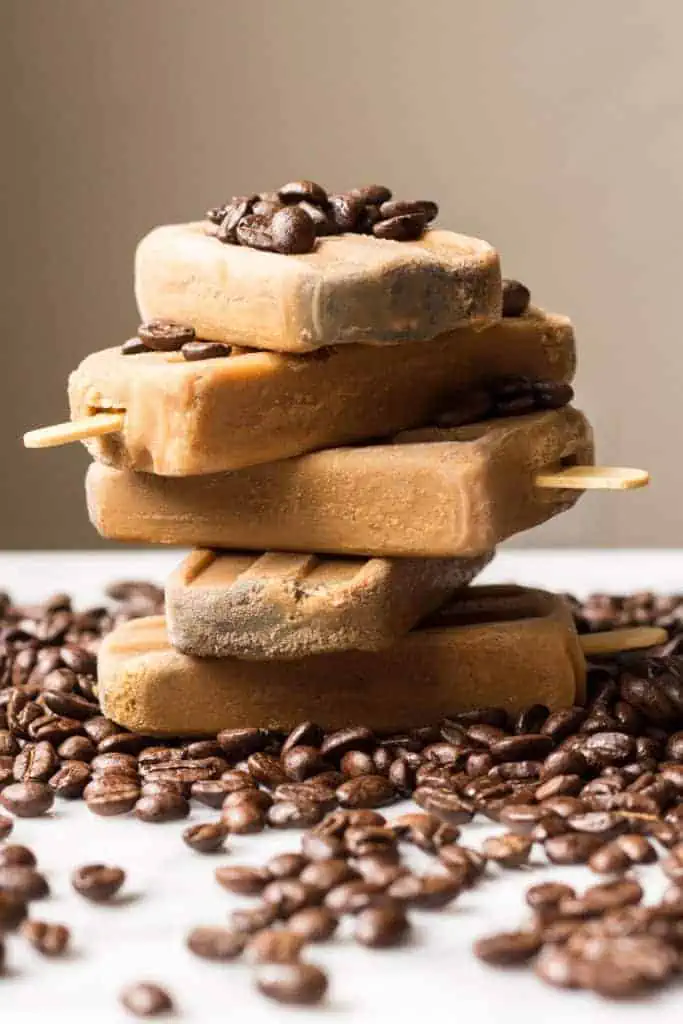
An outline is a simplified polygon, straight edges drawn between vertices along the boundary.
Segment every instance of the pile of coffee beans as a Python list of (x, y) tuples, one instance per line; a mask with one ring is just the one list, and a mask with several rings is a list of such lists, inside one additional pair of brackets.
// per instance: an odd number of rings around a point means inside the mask
[[(232, 836), (271, 829), (303, 831), (295, 847), (258, 867), (223, 864), (214, 870), (217, 886), (257, 901), (234, 912), (226, 928), (198, 924), (186, 938), (195, 956), (224, 961), (241, 958), (251, 967), (258, 992), (281, 1003), (309, 1005), (324, 998), (328, 983), (325, 972), (305, 957), (308, 946), (332, 939), (342, 918), (352, 921), (356, 943), (370, 949), (409, 943), (413, 912), (443, 908), (486, 876), (543, 863), (584, 866), (600, 880), (581, 894), (561, 881), (532, 886), (526, 896), (532, 919), (519, 932), (482, 938), (474, 952), (491, 965), (531, 964), (539, 978), (558, 987), (581, 987), (607, 997), (627, 997), (666, 983), (682, 966), (683, 934), (683, 598), (643, 594), (572, 601), (580, 631), (638, 624), (663, 626), (670, 637), (660, 649), (613, 657), (590, 667), (587, 704), (555, 712), (537, 704), (513, 718), (504, 709), (480, 708), (399, 735), (379, 736), (361, 724), (328, 734), (314, 722), (301, 723), (287, 735), (258, 727), (223, 731), (214, 738), (163, 742), (124, 730), (102, 715), (96, 697), (96, 654), (101, 638), (120, 622), (161, 611), (164, 594), (150, 583), (124, 582), (112, 586), (102, 606), (76, 612), (68, 595), (59, 593), (40, 606), (20, 607), (0, 594), (0, 804), (9, 814), (0, 813), (0, 933), (14, 932), (45, 956), (58, 956), (69, 949), (69, 927), (33, 918), (33, 903), (50, 896), (36, 853), (13, 841), (13, 818), (45, 815), (57, 800), (83, 799), (93, 815), (133, 815), (147, 824), (185, 820), (193, 801), (216, 811), (215, 820), (183, 828), (180, 838), (201, 857), (224, 849)], [(91, 903), (115, 900), (126, 879), (116, 864), (74, 865), (72, 886)], [(156, 983), (140, 982), (121, 995), (126, 1008), (140, 1016), (167, 1012), (173, 1001)], [(636, 875), (641, 865), (657, 864), (672, 883), (661, 903), (645, 905)], [(476, 816), (498, 823), (502, 829), (476, 850), (463, 841), (463, 831)], [(411, 869), (403, 854), (411, 844), (433, 858), (433, 867), (421, 873)], [(419, 809), (388, 818), (383, 809), (410, 797)]]
[(301, 180), (288, 183), (276, 191), (233, 197), (227, 204), (208, 210), (205, 218), (217, 227), (216, 236), (222, 242), (283, 254), (304, 254), (313, 251), (318, 237), (350, 233), (372, 235), (378, 238), (404, 242), (419, 239), (428, 225), (438, 214), (438, 205), (430, 200), (396, 200), (387, 186), (373, 184), (342, 193), (329, 193), (314, 181)]

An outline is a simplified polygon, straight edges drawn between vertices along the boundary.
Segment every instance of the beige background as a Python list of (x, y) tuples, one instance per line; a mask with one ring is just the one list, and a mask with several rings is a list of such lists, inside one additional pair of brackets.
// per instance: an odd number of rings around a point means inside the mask
[(679, 335), (682, 282), (683, 211), (683, 3), (675, 0), (243, 0), (0, 0), (1, 197), (8, 228), (0, 250), (2, 330), (0, 350), (0, 548), (97, 546), (84, 509), (81, 481), (87, 457), (78, 447), (42, 453), (23, 452), (17, 438), (28, 427), (65, 417), (65, 376), (86, 352), (120, 342), (137, 324), (131, 285), (133, 247), (140, 236), (158, 222), (189, 219), (226, 197), (304, 175), (341, 189), (369, 180), (387, 181), (401, 195), (435, 197), (442, 206), (441, 223), (491, 240), (501, 249), (507, 274), (525, 279), (539, 303), (573, 315), (580, 345), (579, 403), (594, 419), (602, 461), (646, 466), (655, 480), (649, 491), (628, 495), (589, 495), (574, 512), (518, 541), (531, 545), (679, 546), (682, 490), (679, 453), (683, 347)]

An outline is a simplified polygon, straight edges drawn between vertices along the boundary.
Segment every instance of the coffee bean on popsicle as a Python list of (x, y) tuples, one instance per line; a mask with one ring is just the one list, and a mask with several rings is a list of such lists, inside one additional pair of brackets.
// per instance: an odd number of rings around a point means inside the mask
[(187, 342), (183, 345), (181, 351), (183, 356), (186, 361), (195, 361), (225, 357), (231, 355), (232, 347), (223, 343), (196, 340)]
[(530, 291), (525, 285), (518, 281), (513, 279), (504, 279), (502, 283), (502, 290), (503, 302), (502, 311), (504, 317), (519, 317), (523, 315), (527, 312), (530, 301)]
[(373, 234), (377, 238), (402, 242), (416, 240), (420, 238), (427, 222), (422, 212), (399, 215), (380, 221), (373, 226)]
[(150, 349), (157, 351), (171, 352), (180, 350), (185, 343), (194, 340), (195, 333), (193, 328), (168, 321), (152, 320), (140, 325), (138, 329), (138, 339)]
[(273, 214), (270, 229), (273, 249), (277, 252), (284, 254), (304, 254), (312, 251), (315, 245), (316, 229), (314, 222), (304, 209), (299, 206), (289, 206)]

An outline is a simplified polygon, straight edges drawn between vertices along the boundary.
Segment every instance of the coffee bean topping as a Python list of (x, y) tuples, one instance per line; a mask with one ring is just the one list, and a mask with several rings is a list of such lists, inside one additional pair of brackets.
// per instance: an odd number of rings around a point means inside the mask
[(525, 314), (528, 310), (530, 299), (530, 292), (528, 288), (520, 282), (512, 279), (503, 279), (503, 317), (519, 317)]
[(152, 320), (140, 325), (138, 329), (138, 338), (147, 348), (155, 351), (168, 352), (179, 351), (185, 344), (194, 340), (195, 334), (193, 328), (168, 321), (158, 320)]
[(186, 361), (197, 361), (210, 359), (229, 357), (232, 351), (232, 347), (222, 343), (205, 341), (193, 340), (184, 343), (181, 349), (182, 355)]

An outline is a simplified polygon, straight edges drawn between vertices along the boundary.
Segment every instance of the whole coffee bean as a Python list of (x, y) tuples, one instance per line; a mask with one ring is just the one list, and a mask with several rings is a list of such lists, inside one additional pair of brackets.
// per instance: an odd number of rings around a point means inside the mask
[(154, 983), (146, 982), (139, 982), (129, 986), (123, 990), (120, 996), (120, 1000), (125, 1009), (134, 1016), (142, 1018), (152, 1017), (173, 1012), (173, 1002), (167, 991)]
[(14, 757), (20, 753), (20, 746), (18, 741), (10, 731), (3, 729), (0, 732), (0, 755), (5, 756)]
[(553, 945), (546, 945), (540, 951), (534, 965), (536, 975), (548, 984), (561, 988), (573, 988), (578, 987), (577, 967), (577, 959), (569, 954), (562, 947)]
[(27, 743), (14, 760), (14, 776), (17, 781), (31, 781), (46, 782), (60, 764), (56, 752), (50, 743), (44, 742), (37, 743)]
[(325, 812), (324, 806), (314, 801), (301, 800), (295, 801), (282, 800), (275, 803), (269, 808), (266, 815), (268, 823), (272, 828), (307, 828), (320, 822)]
[[(17, 928), (26, 917), (28, 913), (27, 901), (15, 893), (7, 892), (0, 890), (0, 934), (7, 931), (11, 931)], [(0, 970), (2, 966), (0, 963)]]
[(441, 790), (425, 788), (418, 788), (413, 795), (415, 802), (429, 812), (450, 825), (456, 826), (470, 822), (474, 816), (475, 810), (474, 805), (470, 802), (465, 800), (456, 794)]
[(320, 1002), (325, 996), (328, 986), (327, 976), (323, 970), (311, 964), (301, 962), (259, 965), (256, 972), (256, 984), (259, 991), (264, 995), (277, 1002), (288, 1005), (313, 1005)]
[(44, 703), (48, 709), (57, 715), (79, 720), (85, 720), (98, 714), (98, 705), (72, 693), (54, 692), (46, 692), (43, 696)]
[(336, 791), (338, 802), (342, 807), (354, 809), (359, 808), (375, 808), (385, 806), (396, 801), (398, 795), (392, 783), (382, 775), (362, 775), (343, 783)]
[(255, 906), (234, 911), (229, 919), (232, 930), (245, 934), (253, 934), (260, 931), (274, 923), (277, 916), (275, 908), (269, 905), (261, 903)]
[(490, 752), (496, 762), (535, 761), (545, 759), (553, 748), (553, 741), (550, 737), (543, 734), (528, 734), (526, 735), (505, 737), (492, 744)]
[(304, 254), (312, 251), (315, 245), (316, 235), (316, 228), (313, 220), (304, 209), (299, 206), (288, 206), (273, 214), (270, 226), (271, 243), (274, 251), (284, 254)]
[(433, 220), (438, 214), (438, 205), (434, 202), (430, 200), (387, 200), (381, 204), (379, 212), (384, 219), (388, 219), (408, 214), (416, 214), (422, 216), (426, 222)]
[(614, 813), (606, 811), (590, 811), (585, 813), (571, 815), (566, 820), (573, 831), (600, 836), (604, 843), (627, 829), (628, 825), (625, 819)]
[(264, 888), (261, 894), (261, 899), (274, 907), (281, 918), (287, 918), (299, 910), (316, 904), (320, 902), (320, 894), (317, 887), (308, 886), (299, 879), (278, 879), (271, 882)]
[(20, 929), (22, 937), (28, 941), (30, 945), (43, 955), (48, 956), (55, 956), (60, 955), (67, 949), (70, 939), (70, 932), (64, 925), (32, 920), (25, 920)]
[(113, 898), (119, 891), (125, 880), (125, 873), (121, 868), (102, 864), (88, 864), (75, 869), (71, 877), (71, 883), (76, 892), (92, 902), (99, 903), (106, 902)]
[(418, 240), (425, 230), (427, 219), (422, 212), (417, 212), (395, 216), (375, 223), (372, 230), (375, 237), (382, 239), (392, 240), (402, 242)]
[(13, 829), (13, 820), (3, 815), (0, 815), (0, 841), (8, 837), (11, 833)]
[(358, 876), (346, 861), (341, 859), (329, 859), (309, 863), (301, 872), (299, 878), (307, 887), (326, 892)]
[(221, 242), (235, 244), (237, 240), (236, 230), (242, 218), (253, 212), (257, 201), (257, 196), (245, 196), (233, 197), (230, 203), (215, 211), (208, 211), (215, 216), (208, 216), (213, 222), (218, 224), (218, 230), (215, 235)]
[(390, 898), (417, 908), (426, 910), (439, 909), (447, 905), (462, 893), (464, 882), (463, 876), (452, 873), (445, 875), (430, 874), (422, 876), (412, 875), (408, 873), (395, 880), (389, 887), (387, 893)]
[(232, 346), (217, 342), (200, 341), (194, 340), (183, 344), (181, 350), (183, 358), (187, 361), (198, 361), (219, 358), (224, 358), (230, 356), (232, 352)]
[(94, 744), (98, 744), (107, 737), (119, 733), (119, 727), (113, 722), (103, 716), (97, 716), (85, 722), (83, 726), (84, 731)]
[(474, 952), (477, 957), (487, 963), (497, 966), (510, 966), (526, 963), (538, 952), (541, 946), (541, 936), (535, 932), (516, 931), (518, 932), (499, 933), (479, 940), (474, 944)]
[(561, 901), (574, 898), (577, 894), (572, 887), (564, 883), (554, 882), (546, 882), (531, 886), (526, 892), (526, 902), (534, 910), (541, 911), (558, 907)]
[(359, 198), (351, 193), (330, 194), (329, 201), (329, 214), (338, 232), (352, 232), (358, 229), (359, 223), (365, 210), (365, 203)]
[(247, 757), (247, 763), (250, 775), (260, 784), (272, 789), (289, 781), (278, 758), (263, 752), (257, 752)]
[(430, 814), (409, 813), (393, 819), (390, 827), (399, 838), (410, 843), (427, 852), (436, 852), (442, 847), (456, 842), (460, 834), (460, 829), (456, 826), (442, 822), (437, 816)]
[(557, 797), (545, 798), (542, 802), (542, 806), (549, 814), (553, 814), (568, 819), (573, 815), (580, 814), (588, 810), (586, 803), (578, 798), (564, 795)]
[(378, 900), (382, 894), (382, 890), (375, 885), (360, 879), (352, 879), (336, 886), (328, 891), (324, 901), (327, 908), (337, 915), (350, 914), (356, 914)]
[(528, 836), (515, 833), (508, 833), (502, 835), (490, 837), (483, 844), (482, 851), (488, 860), (493, 861), (505, 867), (516, 868), (527, 864), (534, 843)]
[(266, 862), (266, 868), (271, 878), (275, 879), (292, 878), (298, 877), (301, 872), (308, 865), (308, 860), (303, 855), (295, 853), (284, 853), (273, 856)]
[(619, 765), (626, 764), (634, 758), (636, 753), (635, 739), (625, 733), (613, 732), (596, 732), (586, 738), (583, 747), (583, 754), (589, 758), (589, 763), (593, 763), (602, 768), (608, 765)]
[(443, 847), (438, 853), (439, 859), (442, 864), (456, 879), (461, 884), (465, 886), (472, 886), (485, 873), (487, 861), (485, 856), (480, 852), (454, 844)]
[(35, 867), (37, 863), (35, 855), (32, 850), (23, 845), (15, 844), (9, 844), (0, 848), (0, 867), (13, 866), (22, 866)]
[(213, 926), (196, 927), (187, 935), (186, 943), (189, 949), (196, 955), (204, 959), (220, 962), (225, 962), (233, 960), (240, 956), (246, 943), (246, 935), (223, 927)]
[(362, 751), (349, 751), (341, 758), (340, 767), (342, 772), (346, 778), (354, 778), (361, 775), (370, 775), (377, 774), (375, 762), (373, 758), (369, 753)]
[(587, 863), (591, 856), (603, 845), (604, 841), (599, 835), (588, 833), (572, 832), (549, 838), (544, 844), (544, 849), (547, 857), (554, 864), (566, 865)]
[(300, 180), (287, 183), (277, 190), (277, 195), (282, 202), (294, 204), (298, 203), (302, 201), (306, 201), (318, 206), (325, 206), (327, 202), (327, 193), (325, 189), (315, 182), (308, 180)]
[(246, 773), (232, 769), (228, 769), (222, 773), (219, 780), (225, 788), (226, 795), (247, 790), (253, 791), (258, 789), (257, 783)]
[(368, 752), (373, 750), (376, 745), (376, 739), (372, 731), (363, 726), (352, 726), (327, 735), (320, 746), (321, 754), (326, 761), (340, 762), (343, 755), (352, 750), (358, 750)]
[(367, 204), (379, 206), (380, 204), (388, 202), (392, 197), (392, 191), (385, 186), (376, 184), (368, 185), (352, 189), (351, 194), (357, 197)]
[[(242, 789), (232, 792), (225, 796), (222, 805), (223, 809), (242, 806), (246, 804), (256, 808), (262, 811), (265, 811), (272, 806), (273, 800), (272, 795), (264, 790), (255, 789)], [(281, 794), (279, 788), (276, 792), (284, 799), (291, 795), (287, 793)]]
[(31, 867), (20, 865), (0, 866), (0, 891), (16, 897), (22, 900), (27, 901), (43, 898), (49, 894), (49, 886), (43, 875)]
[(354, 931), (354, 937), (360, 944), (373, 948), (389, 948), (401, 944), (409, 934), (410, 924), (404, 908), (400, 903), (388, 902), (380, 906), (369, 907), (358, 915)]
[(66, 799), (76, 799), (82, 796), (84, 790), (90, 779), (90, 770), (87, 764), (81, 761), (65, 761), (57, 771), (51, 777), (48, 784), (56, 796)]
[(184, 843), (195, 851), (203, 853), (212, 853), (223, 850), (226, 837), (229, 833), (228, 827), (221, 822), (192, 825), (183, 831), (183, 839)]
[(304, 939), (300, 934), (281, 928), (276, 929), (267, 929), (253, 936), (246, 945), (245, 954), (247, 961), (252, 964), (275, 963), (290, 963), (298, 960), (305, 943)]
[(265, 251), (274, 251), (271, 229), (272, 218), (268, 215), (248, 214), (239, 221), (235, 232), (237, 241), (240, 245)]
[(63, 741), (58, 748), (57, 752), (60, 758), (67, 761), (79, 761), (89, 763), (96, 755), (96, 747), (88, 737), (84, 736), (72, 736)]
[(270, 881), (269, 873), (263, 868), (254, 868), (243, 866), (223, 866), (216, 869), (215, 876), (218, 883), (224, 888), (234, 893), (242, 895), (259, 895)]
[(170, 321), (156, 320), (151, 320), (139, 326), (137, 334), (139, 340), (148, 348), (156, 351), (171, 352), (180, 350), (183, 344), (193, 340), (195, 336), (194, 329)]
[(0, 793), (0, 803), (17, 817), (38, 817), (50, 810), (54, 801), (54, 796), (50, 789), (41, 782), (33, 781), (25, 781), (6, 786)]
[(519, 317), (523, 315), (527, 312), (530, 301), (530, 292), (528, 288), (520, 282), (512, 279), (504, 279), (502, 283), (503, 293), (503, 317)]
[(115, 774), (121, 776), (127, 776), (137, 779), (138, 771), (137, 759), (133, 755), (121, 752), (111, 752), (107, 753), (99, 753), (91, 760), (91, 768), (94, 775), (98, 775)]
[(291, 779), (297, 782), (301, 782), (326, 770), (329, 766), (320, 755), (319, 751), (316, 747), (300, 744), (289, 748), (282, 756), (282, 765), (286, 775)]
[(84, 794), (88, 810), (100, 816), (115, 816), (127, 813), (133, 809), (140, 795), (140, 790), (137, 782), (133, 782), (128, 778), (123, 778), (113, 775), (109, 777), (103, 777), (98, 782), (92, 781), (85, 787)]
[(224, 806), (221, 815), (221, 821), (233, 834), (255, 834), (264, 830), (266, 823), (266, 815), (264, 810), (252, 802), (246, 800), (232, 806)]
[(540, 803), (550, 798), (557, 796), (577, 796), (581, 791), (583, 785), (583, 781), (578, 775), (570, 774), (558, 774), (548, 778), (537, 787), (535, 791), (535, 798)]
[(324, 733), (320, 726), (312, 722), (307, 721), (299, 724), (291, 731), (282, 746), (282, 756), (286, 755), (292, 749), (299, 746), (318, 749), (322, 743), (324, 738)]
[(336, 930), (338, 925), (338, 918), (327, 907), (307, 907), (293, 914), (287, 921), (287, 930), (291, 933), (298, 935), (305, 942), (322, 942), (330, 938)]
[(529, 836), (533, 828), (548, 812), (538, 805), (526, 804), (509, 804), (502, 807), (497, 819), (512, 832)]

